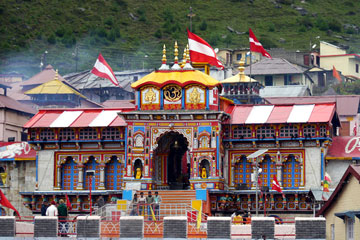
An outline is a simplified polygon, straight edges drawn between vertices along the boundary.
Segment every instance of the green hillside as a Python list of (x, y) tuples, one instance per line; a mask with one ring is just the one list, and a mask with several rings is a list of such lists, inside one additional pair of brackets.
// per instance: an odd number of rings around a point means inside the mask
[(155, 0), (149, 1), (139, 0), (1, 0), (0, 5), (0, 73), (16, 72), (31, 76), (39, 71), (41, 58), (46, 50), (45, 64), (51, 64), (63, 74), (92, 68), (100, 51), (115, 71), (130, 69), (160, 67), (162, 46), (165, 42), (168, 50), (168, 60), (172, 61), (174, 41), (178, 41), (181, 55), (187, 40), (186, 30), (189, 26), (189, 7), (191, 6), (195, 15), (192, 19), (194, 32), (206, 40), (215, 48), (237, 48), (248, 47), (248, 28), (251, 27), (258, 38), (266, 48), (277, 47), (298, 50), (308, 50), (311, 44), (321, 40), (349, 47), (350, 52), (360, 52), (360, 31), (357, 25), (360, 20), (360, 5), (359, 1), (341, 0), (308, 0), (304, 1), (294, 0), (189, 0)]

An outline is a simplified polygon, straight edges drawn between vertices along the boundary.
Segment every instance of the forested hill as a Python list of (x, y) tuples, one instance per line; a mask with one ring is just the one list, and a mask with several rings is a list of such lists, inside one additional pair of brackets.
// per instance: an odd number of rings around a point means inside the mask
[(63, 75), (67, 73), (91, 68), (100, 51), (115, 71), (140, 68), (152, 68), (160, 66), (163, 44), (166, 44), (168, 52), (167, 56), (169, 61), (173, 61), (173, 51), (174, 41), (178, 40), (180, 56), (187, 40), (186, 28), (190, 28), (189, 8), (192, 7), (192, 31), (206, 40), (215, 48), (237, 48), (248, 47), (248, 27), (252, 28), (255, 34), (266, 48), (279, 47), (297, 50), (310, 50), (310, 45), (322, 40), (338, 45), (348, 46), (351, 53), (360, 53), (360, 1), (343, 0), (182, 0), (69, 0), (1, 0), (0, 5), (0, 73), (19, 72), (29, 77), (39, 71), (42, 57), (44, 64), (52, 64)]

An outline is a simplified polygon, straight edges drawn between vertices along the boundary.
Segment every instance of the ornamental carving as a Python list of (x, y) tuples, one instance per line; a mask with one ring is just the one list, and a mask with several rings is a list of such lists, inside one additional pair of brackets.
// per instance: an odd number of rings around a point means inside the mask
[[(172, 130), (170, 131), (177, 132), (183, 135), (187, 140), (189, 144), (189, 149), (192, 150), (193, 142), (192, 128), (175, 128)], [(152, 130), (152, 143), (151, 150), (153, 151), (158, 147), (157, 140), (161, 135), (167, 132), (169, 132), (169, 129), (167, 128), (157, 128)]]
[(199, 93), (198, 88), (193, 88), (193, 90), (190, 94), (189, 101), (194, 104), (198, 104), (200, 101), (200, 91)]
[(170, 85), (165, 87), (164, 88), (164, 96), (165, 100), (172, 102), (175, 102), (181, 99), (182, 95), (182, 91), (181, 87), (174, 85)]
[(156, 95), (154, 91), (153, 92), (153, 88), (150, 88), (145, 94), (145, 101), (151, 103), (155, 102), (156, 100)]

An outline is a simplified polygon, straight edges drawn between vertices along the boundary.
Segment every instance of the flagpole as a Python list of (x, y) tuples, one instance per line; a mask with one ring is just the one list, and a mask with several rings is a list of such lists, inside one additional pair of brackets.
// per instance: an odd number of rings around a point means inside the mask
[(255, 173), (256, 189), (256, 216), (258, 216), (258, 176), (259, 178), (258, 173), (258, 157), (256, 157), (256, 168)]
[(250, 79), (248, 85), (248, 104), (250, 104), (250, 90), (251, 86), (252, 74), (251, 76), (252, 72), (252, 66), (251, 68), (252, 62), (252, 52), (250, 47), (250, 76), (249, 74)]

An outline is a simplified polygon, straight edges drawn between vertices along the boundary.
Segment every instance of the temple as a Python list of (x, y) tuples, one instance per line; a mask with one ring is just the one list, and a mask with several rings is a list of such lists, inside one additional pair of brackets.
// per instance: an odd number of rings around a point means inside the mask
[[(93, 191), (93, 203), (101, 195), (106, 196), (106, 201), (110, 202), (115, 198), (122, 198), (123, 190), (133, 189), (140, 190), (158, 190), (165, 191), (185, 189), (188, 191), (207, 190), (211, 214), (222, 215), (236, 210), (255, 211), (255, 189), (257, 180), (264, 195), (260, 196), (259, 207), (261, 211), (267, 209), (276, 213), (288, 213), (311, 214), (315, 205), (311, 190), (320, 189), (325, 171), (325, 154), (339, 124), (339, 120), (335, 110), (335, 103), (303, 104), (265, 104), (258, 94), (261, 86), (257, 81), (244, 75), (241, 65), (239, 74), (220, 82), (201, 71), (194, 69), (190, 62), (188, 48), (185, 52), (185, 61), (179, 62), (177, 44), (175, 44), (175, 59), (172, 66), (167, 65), (166, 52), (164, 45), (162, 64), (159, 69), (133, 83), (132, 87), (135, 91), (135, 107), (92, 109), (42, 109), (24, 126), (29, 130), (28, 141), (38, 153), (36, 182), (34, 191), (22, 192), (24, 202), (32, 212), (39, 213), (42, 200), (56, 199), (68, 194), (73, 206), (73, 212), (85, 213), (90, 211), (88, 194), (91, 187)], [(270, 190), (275, 175), (283, 189), (283, 194)], [(86, 173), (93, 171), (95, 180), (91, 186)], [(258, 180), (253, 179), (257, 164), (260, 169)], [(263, 153), (253, 158), (250, 156), (259, 150)]]

